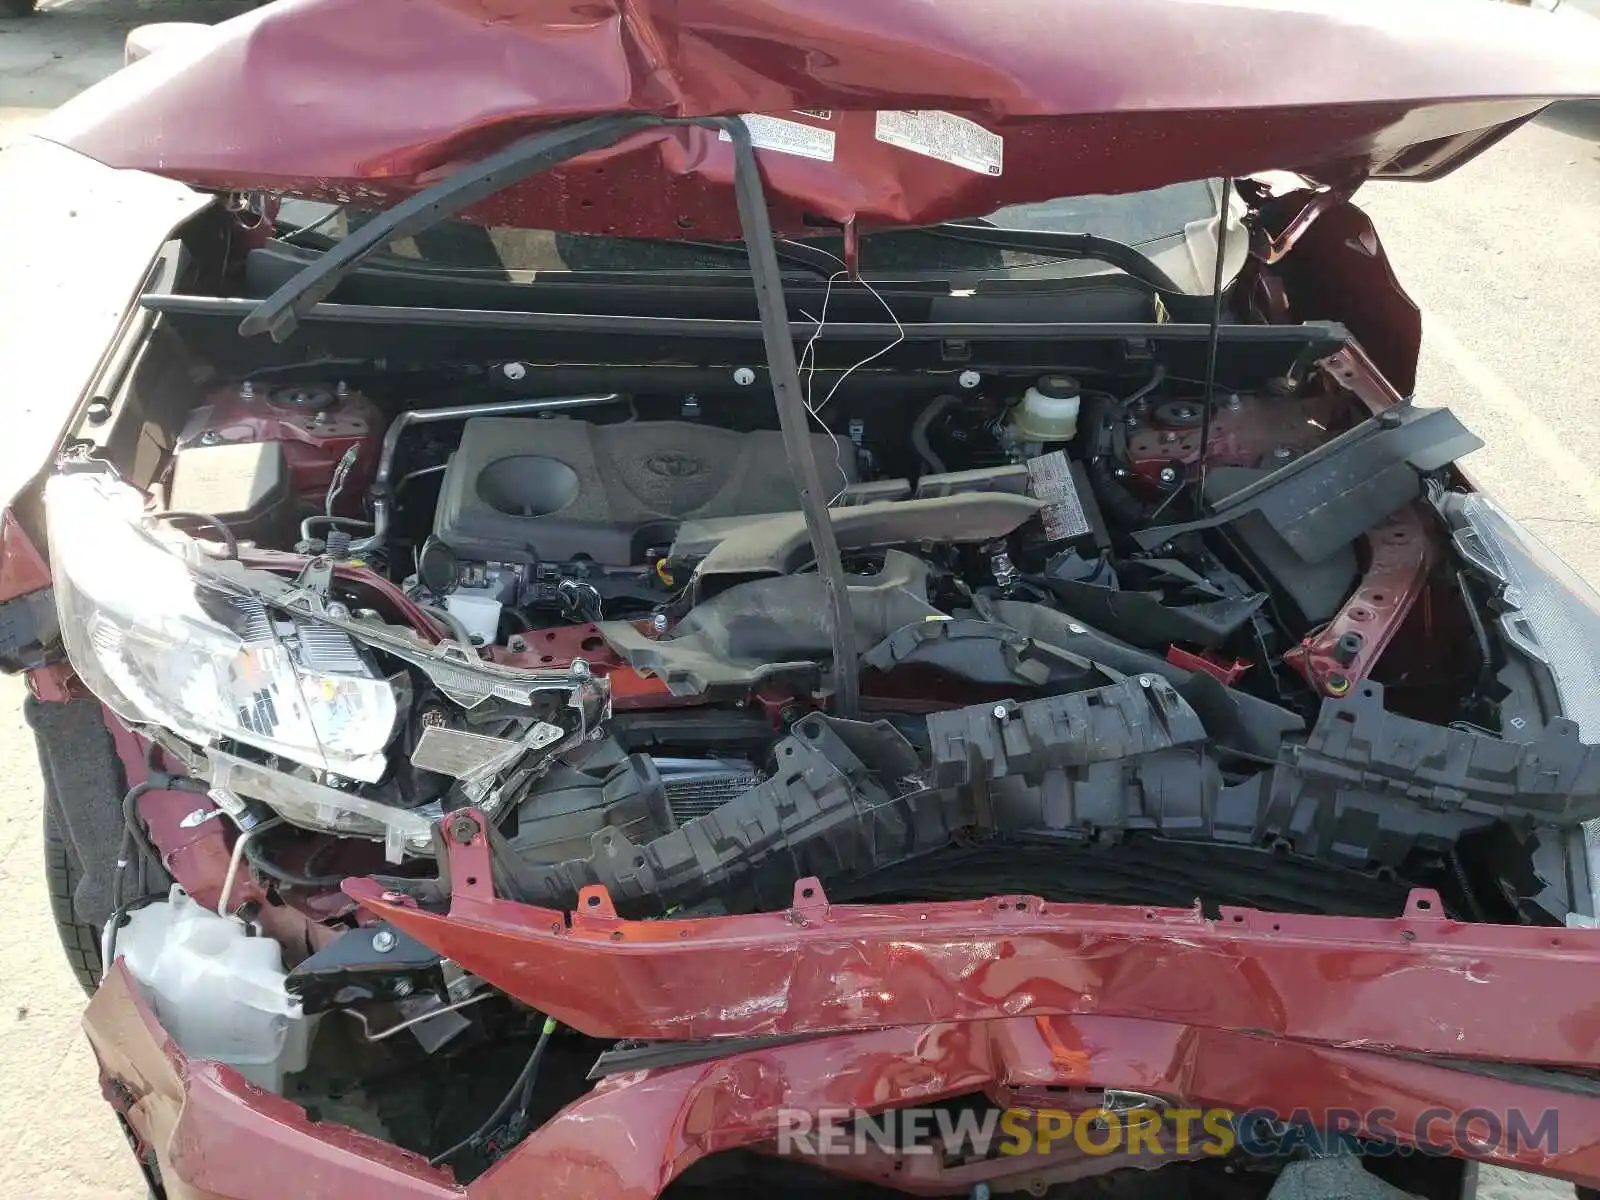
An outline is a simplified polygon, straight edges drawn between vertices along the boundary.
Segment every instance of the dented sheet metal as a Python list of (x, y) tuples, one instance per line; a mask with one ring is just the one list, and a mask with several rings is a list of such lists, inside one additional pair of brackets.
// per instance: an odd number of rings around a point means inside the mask
[(1257, 1033), (1318, 1044), (1524, 1063), (1591, 1062), (1600, 1046), (1600, 1008), (1572, 1009), (1600, 970), (1600, 933), (1467, 924), (1445, 919), (1438, 895), (1418, 889), (1402, 915), (1389, 919), (1305, 916), (1226, 908), (1213, 920), (1194, 910), (1048, 904), (1027, 896), (929, 905), (832, 907), (815, 880), (800, 880), (788, 911), (734, 917), (634, 922), (618, 919), (605, 888), (586, 888), (573, 915), (496, 898), (487, 843), (474, 831), (464, 842), (446, 833), (453, 893), (448, 914), (429, 912), (370, 880), (348, 880), (345, 891), (370, 911), (521, 1000), (594, 1037), (684, 1040), (841, 1032), (917, 1022), (985, 1020), (1014, 1015), (1114, 1015)]
[[(212, 188), (274, 191), (382, 208), (521, 137), (557, 123), (626, 112), (675, 117), (752, 115), (776, 231), (813, 232), (816, 219), (882, 227), (983, 215), (1004, 205), (1284, 168), (1343, 183), (1373, 174), (1428, 179), (1459, 165), (1555, 99), (1600, 95), (1600, 30), (1554, 29), (1541, 13), (1445, 0), (1214, 4), (1185, 0), (872, 0), (508, 0), (485, 12), (459, 0), (303, 0), (261, 8), (139, 62), (56, 113), (41, 132), (94, 158)], [(473, 212), (482, 221), (583, 233), (703, 239), (737, 237), (732, 146), (714, 130), (678, 128), (645, 132), (508, 189)]]
[[(485, 1174), (463, 1189), (421, 1158), (345, 1127), (312, 1120), (300, 1107), (250, 1086), (231, 1068), (188, 1059), (166, 1035), (119, 964), (90, 1004), (83, 1020), (112, 1103), (129, 1124), (137, 1150), (159, 1166), (168, 1194), (195, 1200), (276, 1200), (287, 1189), (310, 1200), (372, 1195), (420, 1200), (484, 1200), (557, 1193), (567, 1200), (650, 1200), (705, 1154), (771, 1142), (785, 1118), (841, 1110), (877, 1111), (980, 1093), (998, 1104), (1050, 1103), (1044, 1089), (1115, 1088), (1167, 1096), (1187, 1107), (1382, 1110), (1393, 1112), (1395, 1130), (1416, 1129), (1428, 1112), (1560, 1110), (1560, 1148), (1505, 1135), (1480, 1147), (1484, 1161), (1556, 1175), (1590, 1187), (1600, 1183), (1600, 1096), (1533, 1071), (1513, 1080), (1457, 1062), (1436, 1064), (1356, 1048), (1301, 1044), (1247, 1033), (1111, 1016), (1007, 1016), (979, 1023), (910, 1022), (902, 1025), (739, 1051), (718, 1059), (610, 1078), (545, 1123)], [(947, 1161), (931, 1154), (895, 1163), (895, 1185), (914, 1194), (960, 1194), (1018, 1171), (1018, 1160)]]

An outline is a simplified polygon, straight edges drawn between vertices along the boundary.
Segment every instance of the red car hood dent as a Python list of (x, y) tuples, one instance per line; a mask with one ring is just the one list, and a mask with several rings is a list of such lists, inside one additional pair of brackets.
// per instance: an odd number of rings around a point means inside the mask
[[(1340, 181), (1380, 174), (1427, 178), (1456, 166), (1553, 99), (1600, 95), (1600, 30), (1557, 29), (1543, 13), (1459, 0), (1361, 1), (1033, 0), (547, 0), (410, 0), (285, 0), (219, 26), (212, 35), (153, 54), (58, 111), (44, 133), (102, 161), (212, 188), (263, 189), (372, 206), (388, 205), (471, 160), (541, 127), (593, 115), (630, 112), (682, 117), (760, 113), (780, 116), (808, 155), (769, 149), (763, 156), (777, 230), (798, 232), (808, 216), (878, 225), (923, 223), (1066, 195), (1133, 191), (1188, 179), (1286, 168)], [(645, 133), (515, 187), (474, 211), (481, 221), (588, 233), (700, 238), (736, 236), (731, 148), (705, 129)], [(945, 109), (973, 119), (1004, 142), (997, 165), (982, 133), (945, 121), (942, 129), (978, 149), (959, 165), (895, 142), (876, 114)]]

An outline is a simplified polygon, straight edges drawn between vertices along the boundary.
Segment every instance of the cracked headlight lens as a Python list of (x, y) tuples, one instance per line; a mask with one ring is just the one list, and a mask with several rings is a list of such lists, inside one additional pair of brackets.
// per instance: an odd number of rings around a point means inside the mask
[(102, 475), (85, 472), (51, 477), (45, 490), (48, 537), (63, 640), (73, 666), (90, 690), (126, 722), (159, 724), (200, 745), (228, 740), (272, 753), (305, 765), (366, 782), (378, 781), (386, 767), (385, 749), (396, 727), (399, 705), (394, 689), (346, 634), (333, 627), (275, 616), (243, 583), (235, 587), (194, 572), (205, 556), (194, 539), (149, 519), (137, 491)]

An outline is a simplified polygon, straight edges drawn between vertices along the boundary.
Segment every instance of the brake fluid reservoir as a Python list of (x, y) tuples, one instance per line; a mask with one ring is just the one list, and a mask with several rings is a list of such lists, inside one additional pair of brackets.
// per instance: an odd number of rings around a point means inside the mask
[(1010, 426), (1015, 442), (1020, 444), (1062, 442), (1071, 440), (1076, 434), (1080, 408), (1080, 388), (1077, 379), (1065, 374), (1051, 374), (1043, 377), (1027, 390), (1021, 403), (1011, 411)]
[(134, 912), (117, 936), (116, 949), (165, 1030), (188, 1056), (229, 1064), (254, 1084), (281, 1095), (284, 1075), (304, 1069), (314, 1019), (303, 1015), (299, 999), (287, 994), (280, 945), (271, 938), (250, 936), (240, 921), (222, 917), (196, 903), (176, 885), (165, 902), (152, 903)]

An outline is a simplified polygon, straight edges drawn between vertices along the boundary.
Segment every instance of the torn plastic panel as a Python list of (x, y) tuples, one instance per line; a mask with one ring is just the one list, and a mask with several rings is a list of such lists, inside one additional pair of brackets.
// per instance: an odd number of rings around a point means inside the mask
[(616, 741), (605, 741), (584, 754), (581, 764), (557, 766), (514, 810), (514, 818), (504, 829), (507, 845), (519, 859), (530, 862), (556, 862), (586, 854), (596, 833), (611, 829), (632, 842), (645, 843), (670, 833), (676, 823), (666, 783), (655, 759), (645, 754), (626, 755)]
[[(510, 880), (507, 893), (535, 903), (570, 903), (588, 884), (605, 883), (621, 906), (657, 912), (714, 895), (733, 909), (782, 903), (797, 872), (831, 878), (853, 876), (945, 846), (959, 829), (1029, 828), (1040, 819), (1039, 787), (1049, 786), (1053, 799), (1074, 801), (1051, 808), (1051, 818), (1065, 826), (1084, 827), (1088, 813), (1108, 813), (1140, 785), (1139, 769), (1178, 747), (1195, 747), (1206, 737), (1197, 717), (1165, 681), (1148, 677), (1090, 691), (1012, 705), (982, 706), (936, 715), (927, 725), (935, 750), (927, 761), (888, 723), (841, 722), (812, 713), (776, 749), (777, 772), (735, 799), (647, 844), (634, 844), (622, 829), (610, 825), (593, 835), (590, 855), (555, 864), (531, 862), (517, 854), (516, 840), (490, 833), (500, 875)], [(1171, 792), (1186, 775), (1191, 797), (1215, 790), (1215, 777), (1192, 751), (1168, 756), (1150, 769)], [(1004, 779), (1015, 783), (983, 794)]]
[(248, 799), (263, 802), (286, 820), (307, 829), (322, 830), (383, 841), (387, 860), (398, 864), (406, 853), (426, 854), (432, 846), (432, 824), (442, 811), (438, 804), (408, 810), (386, 802), (364, 798), (353, 791), (336, 789), (300, 775), (291, 774), (214, 749), (206, 752), (212, 800), (236, 818), (246, 817)]
[(1386, 711), (1382, 686), (1368, 681), (1345, 698), (1326, 701), (1316, 723), (1295, 758), (1297, 772), (1347, 796), (1359, 791), (1391, 805), (1401, 801), (1425, 811), (1563, 825), (1600, 818), (1600, 747), (1581, 743), (1575, 722), (1554, 718), (1539, 738), (1522, 744), (1461, 728), (1441, 727)]
[(1150, 550), (1181, 534), (1228, 524), (1250, 513), (1260, 513), (1302, 561), (1316, 563), (1336, 553), (1404, 505), (1423, 496), (1421, 473), (1440, 469), (1483, 445), (1448, 409), (1420, 409), (1405, 403), (1388, 409), (1216, 503), (1212, 515), (1193, 522), (1141, 530), (1131, 536)]
[[(669, 634), (653, 639), (628, 621), (601, 623), (602, 635), (629, 665), (662, 678), (674, 696), (743, 696), (760, 683), (781, 680), (801, 687), (815, 687), (823, 676), (820, 664), (832, 652), (819, 576), (810, 573), (754, 579), (734, 586), (696, 605)], [(928, 602), (928, 566), (922, 559), (897, 551), (888, 551), (876, 576), (849, 575), (848, 606), (854, 622), (856, 645), (872, 646), (906, 625), (945, 616)]]
[(901, 666), (922, 666), (971, 683), (1078, 692), (1122, 677), (1080, 657), (1039, 642), (1010, 627), (998, 623), (956, 619), (929, 619), (902, 627), (862, 655), (862, 665), (886, 674)]
[(1117, 641), (1052, 608), (1021, 601), (978, 599), (978, 610), (1049, 645), (1127, 674), (1153, 673), (1174, 685), (1196, 710), (1219, 745), (1264, 758), (1276, 757), (1284, 735), (1304, 729), (1304, 721), (1296, 714), (1243, 691), (1226, 687), (1205, 672), (1192, 672), (1168, 662), (1164, 658)]
[[(784, 890), (797, 873), (844, 881), (948, 847), (955, 835), (1063, 834), (1080, 840), (1119, 831), (1246, 847), (1274, 846), (1304, 857), (1363, 870), (1399, 867), (1415, 849), (1447, 853), (1465, 833), (1513, 818), (1568, 822), (1600, 809), (1595, 770), (1585, 746), (1563, 756), (1560, 728), (1540, 744), (1518, 747), (1476, 734), (1439, 729), (1384, 712), (1380, 690), (1331, 703), (1306, 744), (1268, 770), (1226, 785), (1199, 714), (1166, 679), (1144, 674), (1091, 691), (935, 713), (926, 719), (927, 750), (920, 753), (892, 726), (805, 717), (777, 747), (777, 773), (702, 816), (676, 823), (657, 780), (634, 765), (616, 775), (629, 783), (602, 805), (566, 816), (596, 823), (585, 854), (553, 863), (535, 837), (490, 835), (506, 894), (535, 903), (569, 905), (586, 885), (603, 884), (626, 911), (658, 912), (712, 898), (731, 911), (782, 905)], [(1545, 757), (1553, 773), (1541, 782), (1532, 763)], [(541, 793), (523, 804), (537, 823)], [(635, 837), (674, 825), (649, 842)]]
[[(842, 551), (862, 551), (918, 542), (979, 543), (1006, 537), (1039, 511), (1039, 500), (1005, 492), (979, 492), (829, 509), (833, 530)], [(800, 513), (785, 513), (757, 519), (728, 518), (683, 523), (670, 551), (673, 562), (700, 560), (696, 575), (702, 586), (714, 576), (747, 577), (790, 574), (806, 566), (812, 553)]]
[(1091, 582), (1051, 579), (1044, 584), (1067, 612), (1126, 642), (1152, 649), (1178, 641), (1209, 648), (1220, 646), (1241, 629), (1268, 599), (1265, 593), (1207, 599), (1184, 604), (1166, 604), (1160, 592), (1108, 588)]

